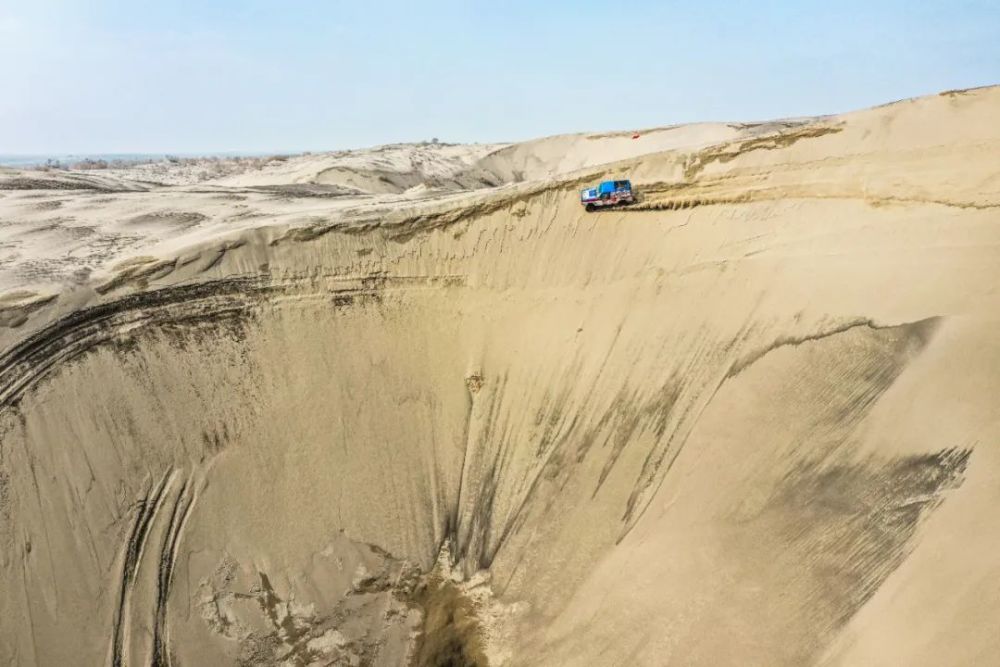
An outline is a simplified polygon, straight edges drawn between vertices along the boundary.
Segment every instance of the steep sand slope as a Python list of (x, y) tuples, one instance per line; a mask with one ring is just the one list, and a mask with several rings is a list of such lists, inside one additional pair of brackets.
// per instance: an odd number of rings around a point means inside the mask
[[(987, 665), (1000, 647), (1000, 526), (993, 517), (1000, 500), (1000, 293), (1000, 88), (914, 99), (845, 116), (755, 127), (721, 143), (672, 145), (650, 153), (635, 139), (602, 166), (600, 148), (497, 189), (455, 190), (417, 200), (393, 192), (360, 198), (228, 186), (160, 188), (107, 179), (0, 172), (4, 241), (0, 389), (0, 664), (192, 664), (827, 665)], [(630, 174), (644, 196), (633, 208), (586, 215), (577, 202), (578, 186), (607, 174)]]

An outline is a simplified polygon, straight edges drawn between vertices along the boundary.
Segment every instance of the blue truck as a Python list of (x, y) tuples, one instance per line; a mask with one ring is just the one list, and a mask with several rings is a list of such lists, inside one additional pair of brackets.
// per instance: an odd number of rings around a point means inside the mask
[(610, 180), (601, 182), (598, 186), (581, 191), (581, 202), (585, 207), (587, 211), (592, 211), (598, 208), (632, 204), (636, 201), (630, 180)]

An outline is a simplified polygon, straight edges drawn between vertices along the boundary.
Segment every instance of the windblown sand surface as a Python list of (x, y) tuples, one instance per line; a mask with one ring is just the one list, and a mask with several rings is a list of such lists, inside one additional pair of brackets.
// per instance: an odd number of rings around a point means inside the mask
[[(974, 665), (995, 663), (1000, 642), (1000, 87), (910, 100), (842, 116), (748, 125), (695, 125), (610, 135), (568, 135), (508, 146), (412, 145), (297, 157), (210, 174), (161, 166), (102, 172), (0, 172), (0, 665)], [(633, 208), (586, 214), (577, 189), (604, 176), (630, 176), (643, 197)]]

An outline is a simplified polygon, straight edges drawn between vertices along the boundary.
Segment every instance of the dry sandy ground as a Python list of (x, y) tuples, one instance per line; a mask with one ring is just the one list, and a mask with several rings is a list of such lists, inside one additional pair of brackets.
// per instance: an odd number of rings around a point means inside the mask
[[(109, 172), (0, 172), (0, 665), (974, 665), (994, 663), (1000, 647), (1000, 291), (1000, 87), (947, 93), (839, 116), (762, 124), (685, 126), (622, 134), (561, 136), (508, 146), (412, 145), (300, 157), (208, 175), (161, 166)], [(604, 176), (629, 175), (643, 195), (634, 207), (587, 215), (578, 203), (577, 189)]]

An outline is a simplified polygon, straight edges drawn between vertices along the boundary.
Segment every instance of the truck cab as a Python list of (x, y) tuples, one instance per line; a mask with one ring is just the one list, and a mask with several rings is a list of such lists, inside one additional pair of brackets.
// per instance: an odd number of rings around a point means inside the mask
[(631, 181), (627, 180), (610, 180), (601, 182), (595, 187), (581, 191), (581, 203), (585, 205), (587, 211), (592, 211), (598, 208), (631, 204), (635, 202)]

